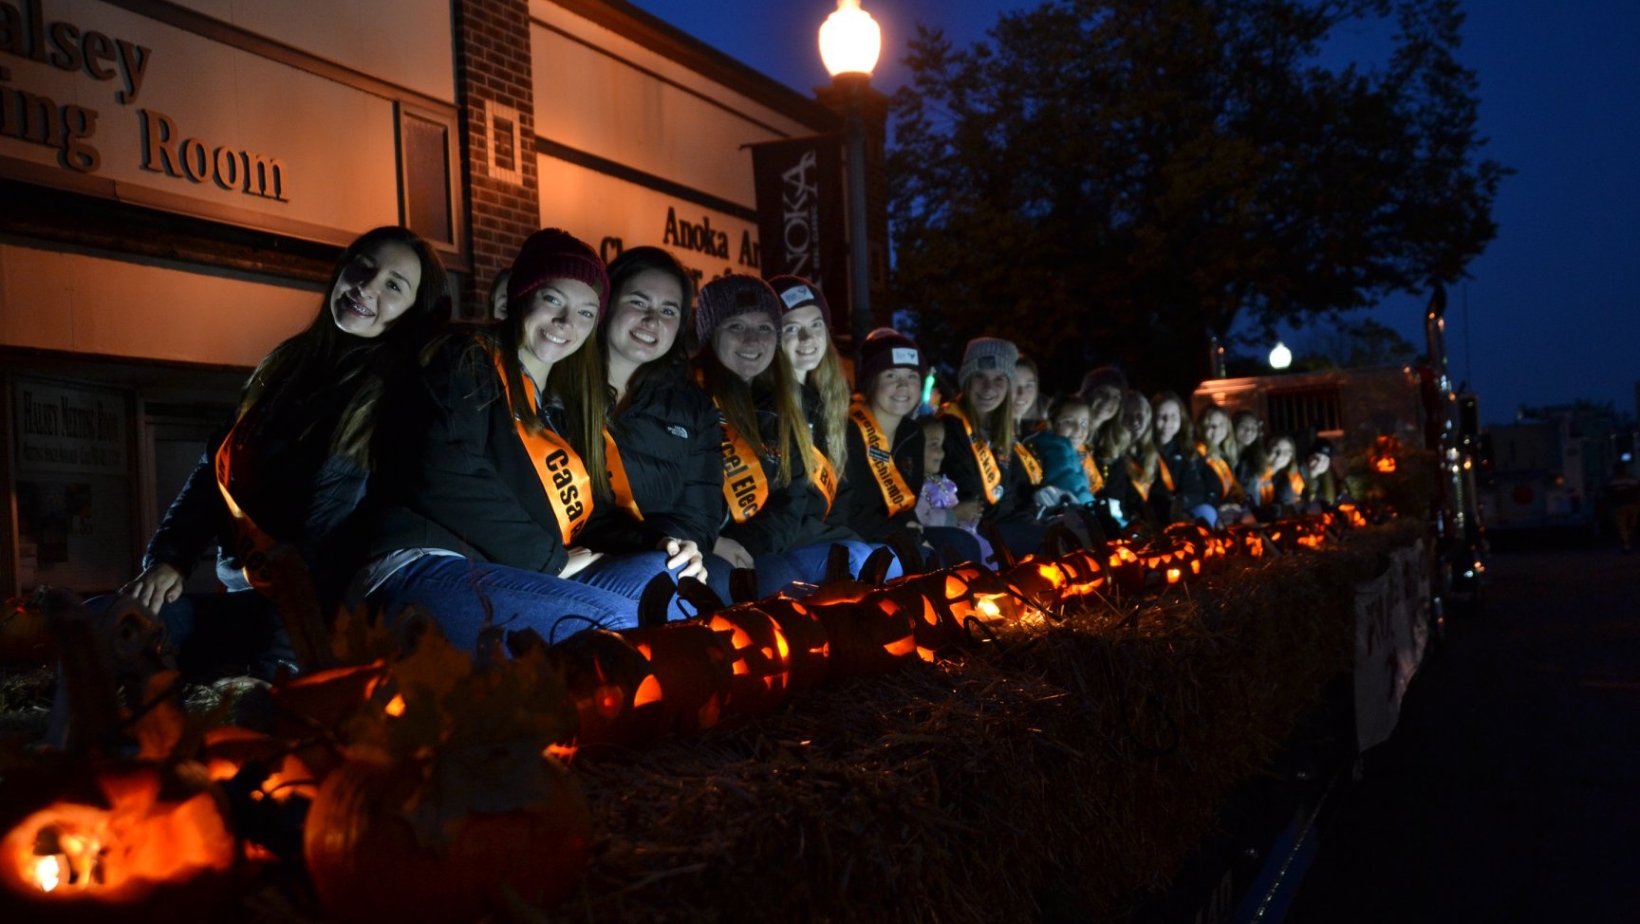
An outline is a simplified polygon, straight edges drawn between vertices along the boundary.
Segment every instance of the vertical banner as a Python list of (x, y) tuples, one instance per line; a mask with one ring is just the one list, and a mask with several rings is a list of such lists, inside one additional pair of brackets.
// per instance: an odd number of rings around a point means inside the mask
[(833, 330), (847, 334), (851, 330), (844, 216), (846, 193), (843, 178), (840, 135), (830, 134), (749, 145), (752, 149), (759, 236), (760, 265), (764, 279), (783, 274), (798, 275), (815, 283), (824, 294), (830, 308)]

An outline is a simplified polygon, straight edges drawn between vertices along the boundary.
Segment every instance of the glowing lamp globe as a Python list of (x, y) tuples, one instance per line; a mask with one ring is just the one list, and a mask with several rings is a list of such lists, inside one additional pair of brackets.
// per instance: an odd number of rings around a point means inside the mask
[(819, 48), (824, 66), (833, 77), (848, 73), (870, 75), (878, 60), (881, 49), (881, 30), (871, 15), (860, 8), (859, 0), (839, 0), (837, 10), (828, 17), (819, 29)]
[(1290, 367), (1293, 357), (1291, 351), (1284, 343), (1279, 341), (1271, 351), (1268, 358), (1269, 364), (1273, 369), (1282, 370)]

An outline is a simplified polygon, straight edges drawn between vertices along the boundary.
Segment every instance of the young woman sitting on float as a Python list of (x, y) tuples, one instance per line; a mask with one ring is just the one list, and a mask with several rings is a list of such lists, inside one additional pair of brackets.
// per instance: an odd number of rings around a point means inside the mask
[[(186, 676), (244, 670), (266, 677), (292, 656), (274, 607), (265, 594), (278, 590), (264, 561), (279, 542), (295, 547), (311, 578), (322, 613), (331, 613), (358, 558), (355, 515), (371, 465), (371, 441), (385, 393), (396, 388), (433, 332), (448, 320), (450, 308), (442, 265), (430, 246), (405, 228), (384, 226), (363, 234), (344, 250), (332, 271), (319, 312), (305, 330), (280, 344), (260, 363), (245, 385), (232, 426), (202, 457), (147, 546), (142, 573), (121, 590), (162, 615)], [(218, 543), (217, 576), (228, 593), (181, 594), (187, 576), (211, 542)]]
[(510, 270), (507, 317), (496, 327), (450, 336), (430, 352), (421, 387), (397, 403), (372, 494), (371, 560), (359, 577), (357, 589), (391, 611), (415, 604), (430, 613), (453, 643), (471, 650), (485, 627), (532, 628), (552, 641), (594, 624), (614, 629), (637, 624), (637, 599), (649, 580), (679, 557), (658, 551), (606, 556), (588, 549), (578, 539), (599, 494), (610, 494), (604, 439), (607, 380), (595, 341), (610, 286), (602, 262), (588, 246), (561, 230), (539, 230), (525, 242)]

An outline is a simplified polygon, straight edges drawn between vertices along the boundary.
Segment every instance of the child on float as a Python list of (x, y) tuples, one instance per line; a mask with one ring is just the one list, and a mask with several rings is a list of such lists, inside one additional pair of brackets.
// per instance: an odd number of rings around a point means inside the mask
[[(798, 276), (780, 275), (768, 281), (780, 299), (781, 348), (792, 371), (793, 383), (798, 390), (813, 449), (805, 461), (809, 489), (803, 516), (792, 541), (795, 548), (810, 548), (821, 553), (820, 563), (835, 543), (848, 549), (851, 574), (858, 572), (873, 549), (853, 530), (832, 515), (842, 476), (849, 463), (849, 440), (845, 437), (849, 424), (850, 391), (839, 354), (830, 335), (829, 308), (822, 292), (810, 282)], [(892, 577), (900, 574), (897, 564), (889, 570)], [(807, 563), (798, 564), (801, 570), (810, 570)]]
[(1157, 453), (1157, 478), (1152, 486), (1151, 501), (1159, 522), (1165, 523), (1201, 520), (1212, 526), (1217, 526), (1217, 509), (1206, 503), (1201, 458), (1196, 449), (1192, 424), (1182, 399), (1174, 392), (1160, 392), (1152, 399), (1154, 440)]
[(700, 349), (694, 358), (697, 375), (718, 409), (722, 430), (722, 462), (728, 515), (712, 552), (734, 568), (755, 568), (759, 597), (776, 593), (796, 582), (816, 583), (823, 578), (828, 547), (797, 546), (815, 489), (809, 483), (805, 462), (815, 453), (794, 375), (780, 341), (781, 300), (767, 282), (752, 276), (732, 274), (708, 282), (699, 292), (696, 328)]
[(1091, 428), (1090, 408), (1079, 397), (1072, 395), (1061, 400), (1053, 412), (1051, 428), (1029, 434), (1024, 441), (1041, 467), (1042, 479), (1037, 491), (1040, 502), (1051, 488), (1058, 495), (1057, 502), (1049, 509), (1062, 509), (1070, 506), (1089, 507), (1095, 503), (1094, 492), (1088, 469), (1083, 466), (1086, 442)]
[(707, 561), (725, 514), (720, 427), (711, 399), (693, 380), (688, 367), (683, 332), (693, 324), (694, 280), (675, 258), (664, 250), (645, 246), (626, 250), (607, 267), (612, 296), (597, 335), (608, 386), (605, 449), (611, 495), (599, 495), (579, 542), (592, 551), (617, 554), (658, 550), (668, 555), (667, 566), (679, 575), (706, 581), (727, 600), (729, 565), (721, 560)]
[(994, 338), (977, 338), (968, 343), (958, 374), (959, 393), (939, 410), (945, 427), (946, 472), (958, 486), (960, 502), (956, 510), (959, 523), (977, 518), (997, 528), (1015, 556), (1028, 554), (1040, 547), (1046, 528), (1036, 522), (1037, 507), (1024, 465), (1019, 463), (1014, 452), (1015, 432), (1012, 401), (1012, 390), (1018, 354), (1015, 345), (1008, 341)]
[(1224, 409), (1216, 405), (1210, 405), (1203, 410), (1198, 421), (1197, 431), (1200, 436), (1197, 446), (1204, 467), (1203, 478), (1205, 493), (1205, 503), (1219, 511), (1219, 522), (1230, 523), (1240, 521), (1245, 511), (1246, 497), (1235, 473), (1236, 461), (1236, 443), (1232, 431), (1231, 418)]
[(923, 437), (924, 452), (923, 461), (924, 481), (915, 510), (918, 521), (923, 525), (927, 541), (947, 563), (990, 561), (992, 552), (988, 541), (977, 533), (978, 517), (959, 522), (956, 512), (959, 502), (957, 486), (943, 472), (945, 456), (944, 444), (945, 426), (940, 418), (932, 416), (919, 419), (918, 425)]
[(637, 599), (651, 579), (679, 558), (660, 551), (607, 555), (589, 549), (578, 539), (599, 495), (610, 495), (604, 437), (607, 379), (596, 340), (610, 287), (601, 259), (589, 246), (564, 231), (547, 228), (526, 239), (510, 270), (507, 317), (495, 327), (450, 336), (427, 353), (422, 386), (394, 409), (390, 461), (383, 455), (378, 491), (373, 484), (371, 559), (355, 583), (371, 604), (394, 611), (414, 605), (430, 613), (453, 644), (471, 651), (485, 627), (532, 628), (551, 642), (591, 625), (622, 629), (637, 624)]
[[(384, 396), (415, 364), (416, 356), (433, 332), (449, 319), (450, 307), (442, 263), (429, 245), (407, 229), (383, 226), (363, 234), (343, 251), (331, 273), (319, 311), (307, 328), (279, 345), (262, 360), (245, 385), (233, 423), (200, 460), (148, 544), (141, 574), (121, 589), (162, 617), (186, 677), (220, 672), (250, 673), (266, 678), (292, 656), (276, 611), (261, 591), (270, 589), (271, 576), (248, 565), (278, 542), (293, 545), (308, 569), (322, 613), (331, 613), (357, 560), (356, 512), (372, 464), (371, 441)], [(182, 595), (186, 578), (211, 542), (218, 543), (217, 574), (227, 593)]]

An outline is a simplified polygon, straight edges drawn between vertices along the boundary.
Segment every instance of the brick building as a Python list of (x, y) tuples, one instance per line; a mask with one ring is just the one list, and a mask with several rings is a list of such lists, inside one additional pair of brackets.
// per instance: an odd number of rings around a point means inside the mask
[(546, 224), (566, 228), (613, 257), (628, 245), (663, 245), (706, 279), (727, 271), (758, 272), (758, 242), (749, 143), (838, 131), (838, 118), (823, 106), (618, 0), (291, 0), (234, 4), (226, 0), (4, 0), (0, 12), (0, 474), (12, 503), (0, 507), (0, 593), (52, 582), (91, 592), (115, 587), (134, 574), (142, 545), (213, 431), (225, 423), (247, 371), (274, 345), (312, 321), (327, 274), (342, 246), (368, 228), (402, 222), (436, 244), (457, 285), (458, 313), (479, 317), (489, 283), (531, 231)]

